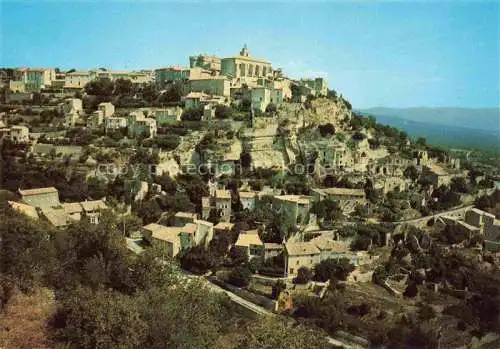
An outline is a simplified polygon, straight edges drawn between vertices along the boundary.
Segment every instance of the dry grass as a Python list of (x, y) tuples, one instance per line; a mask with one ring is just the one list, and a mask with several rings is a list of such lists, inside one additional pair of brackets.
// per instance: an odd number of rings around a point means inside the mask
[(0, 314), (0, 349), (52, 349), (56, 348), (47, 340), (47, 331), (46, 326), (47, 320), (52, 314), (54, 310), (54, 295), (52, 291), (44, 288), (40, 288), (35, 290), (32, 294), (24, 294), (19, 292), (14, 295), (9, 302), (6, 310)]

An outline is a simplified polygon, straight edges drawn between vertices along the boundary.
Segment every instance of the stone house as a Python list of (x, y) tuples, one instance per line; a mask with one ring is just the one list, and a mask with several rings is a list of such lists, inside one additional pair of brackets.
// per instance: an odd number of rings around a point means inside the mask
[(172, 258), (176, 257), (181, 250), (181, 242), (179, 236), (179, 232), (180, 232), (178, 227), (169, 227), (165, 226), (155, 223), (151, 223), (141, 228), (140, 231), (144, 238), (152, 244), (160, 247), (165, 255)]
[(42, 89), (50, 87), (52, 83), (52, 81), (56, 79), (55, 69), (51, 68), (22, 68), (14, 70), (13, 75), (13, 81), (17, 82), (24, 85), (23, 90), (27, 92), (40, 92)]
[(234, 225), (233, 223), (225, 222), (220, 222), (213, 227), (214, 233), (215, 235), (222, 234), (226, 234), (230, 232), (233, 229)]
[(176, 106), (176, 107), (157, 109), (156, 109), (152, 111), (152, 115), (155, 119), (156, 120), (158, 125), (161, 126), (170, 124), (175, 122), (180, 121), (183, 110), (180, 107)]
[(273, 205), (277, 208), (279, 212), (282, 212), (288, 221), (294, 223), (298, 225), (305, 225), (309, 223), (309, 219), (310, 217), (309, 212), (312, 205), (310, 196), (296, 195), (278, 195), (273, 198)]
[(230, 93), (230, 81), (224, 76), (214, 76), (210, 77), (206, 77), (198, 79), (189, 79), (189, 92), (201, 92), (205, 93), (209, 95), (222, 96), (229, 99)]
[(16, 125), (11, 127), (9, 132), (11, 140), (15, 142), (19, 142), (20, 143), (29, 141), (29, 128), (25, 126)]
[(476, 208), (471, 209), (466, 211), (465, 216), (465, 222), (473, 226), (480, 228), (481, 233), (483, 233), (489, 229), (494, 223), (496, 219), (494, 215)]
[(152, 118), (145, 118), (143, 111), (137, 111), (129, 114), (127, 126), (128, 126), (128, 133), (129, 137), (133, 138), (138, 137), (143, 135), (148, 138), (152, 138), (156, 137), (157, 133), (157, 129), (156, 120)]
[(328, 198), (338, 202), (341, 209), (345, 212), (352, 212), (357, 205), (366, 205), (367, 201), (364, 189), (360, 189), (340, 188), (333, 187), (329, 188), (319, 189), (321, 188), (312, 189), (312, 196), (314, 201), (318, 201), (323, 200)]
[(123, 129), (127, 127), (127, 119), (123, 117), (108, 117), (104, 119), (106, 133), (111, 132), (118, 130)]
[(67, 98), (62, 102), (58, 104), (57, 108), (58, 112), (62, 114), (66, 114), (70, 112), (72, 110), (76, 111), (79, 115), (83, 113), (83, 104), (81, 99), (75, 98)]
[(424, 166), (422, 176), (431, 182), (435, 188), (442, 186), (449, 186), (453, 178), (458, 177), (464, 175), (453, 171), (436, 164), (432, 164), (430, 165)]
[(236, 242), (234, 245), (235, 247), (244, 251), (247, 255), (249, 260), (256, 257), (264, 257), (264, 245), (260, 238), (257, 230), (251, 230), (249, 231), (245, 231), (240, 233)]
[(241, 191), (239, 193), (240, 202), (243, 210), (247, 210), (252, 211), (255, 209), (256, 205), (256, 194), (255, 192)]
[(305, 86), (311, 89), (314, 93), (312, 93), (313, 95), (318, 97), (322, 96), (326, 96), (328, 92), (328, 83), (326, 78), (318, 77), (314, 78), (307, 78), (301, 79), (299, 83), (301, 87), (302, 86)]
[(180, 227), (185, 225), (188, 223), (195, 223), (193, 222), (197, 219), (197, 215), (196, 213), (186, 212), (177, 212), (174, 216), (174, 226)]
[(333, 259), (337, 260), (345, 258), (349, 260), (349, 262), (355, 266), (359, 265), (359, 260), (357, 255), (350, 251), (349, 244), (345, 242), (341, 241), (337, 241), (321, 236), (309, 240), (313, 244), (318, 248), (319, 252), (319, 262), (329, 259)]
[(231, 192), (228, 190), (216, 190), (215, 193), (215, 207), (216, 209), (221, 211), (221, 221), (229, 222), (231, 217)]
[(193, 224), (196, 224), (196, 231), (194, 237), (194, 243), (197, 245), (204, 244), (206, 248), (210, 242), (213, 238), (214, 234), (214, 224), (210, 222), (203, 220), (196, 219)]
[(90, 115), (87, 121), (87, 127), (96, 129), (97, 128), (98, 128), (103, 124), (104, 120), (104, 114), (102, 110), (96, 110), (98, 111), (94, 111), (91, 116)]
[(107, 118), (113, 116), (115, 112), (115, 108), (113, 104), (109, 102), (101, 102), (103, 103), (99, 103), (98, 108), (99, 111), (102, 111), (104, 119), (105, 118)]
[(495, 220), (492, 225), (487, 228), (485, 232), (484, 240), (483, 245), (485, 250), (489, 252), (493, 252), (496, 253), (500, 252), (500, 220)]
[(180, 99), (185, 103), (185, 109), (191, 109), (201, 107), (207, 105), (213, 105), (226, 104), (227, 98), (223, 96), (211, 95), (207, 94), (203, 92), (191, 92), (184, 96)]
[(86, 201), (80, 202), (81, 205), (83, 209), (84, 215), (89, 218), (91, 224), (97, 224), (99, 223), (99, 219), (101, 215), (101, 211), (107, 209), (107, 205), (101, 200), (94, 200), (90, 201)]
[(93, 80), (93, 79), (90, 72), (88, 71), (73, 71), (75, 72), (68, 73), (65, 75), (64, 82), (64, 88), (67, 89), (83, 89), (86, 84)]
[(320, 259), (320, 251), (314, 243), (308, 242), (304, 242), (290, 243), (290, 242), (285, 244), (285, 269), (286, 275), (296, 275), (300, 267), (306, 267), (311, 270), (315, 265), (319, 263)]

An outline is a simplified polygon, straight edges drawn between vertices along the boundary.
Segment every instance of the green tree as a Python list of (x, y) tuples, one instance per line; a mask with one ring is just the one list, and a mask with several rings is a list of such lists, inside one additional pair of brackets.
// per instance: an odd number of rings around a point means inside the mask
[(321, 262), (314, 267), (314, 279), (320, 281), (325, 282), (331, 279), (346, 280), (349, 274), (354, 270), (354, 265), (350, 264), (349, 260), (345, 258), (342, 258), (337, 261), (333, 259), (328, 259)]
[(214, 259), (210, 252), (200, 245), (201, 246), (195, 246), (189, 249), (186, 253), (182, 255), (181, 260), (181, 264), (182, 268), (190, 271), (196, 274), (203, 274), (213, 267), (215, 263)]
[(221, 335), (222, 327), (230, 317), (222, 305), (221, 299), (210, 291), (203, 280), (197, 279), (178, 284), (173, 288), (153, 288), (140, 295), (139, 301), (141, 312), (141, 317), (148, 325), (147, 335), (141, 348), (158, 349), (170, 348), (174, 349), (191, 348), (216, 348), (216, 342)]
[(313, 274), (311, 270), (308, 268), (303, 266), (299, 268), (297, 272), (297, 276), (294, 278), (293, 282), (297, 284), (306, 284), (310, 281), (312, 280)]
[(239, 287), (245, 287), (249, 284), (251, 273), (249, 269), (240, 265), (232, 270), (228, 276), (228, 282), (233, 285)]
[(138, 307), (131, 298), (116, 292), (99, 290), (95, 291), (79, 287), (64, 298), (60, 307), (50, 322), (53, 329), (55, 338), (60, 341), (71, 343), (82, 349), (134, 349), (140, 347), (143, 342), (146, 325), (140, 317)]
[(86, 84), (84, 88), (86, 93), (89, 95), (99, 96), (104, 97), (111, 97), (113, 93), (114, 88), (114, 84), (113, 83), (110, 79), (106, 78), (102, 78), (102, 79), (93, 80)]
[(132, 86), (132, 81), (128, 79), (123, 79), (119, 78), (114, 81), (114, 92), (112, 92), (116, 95), (127, 95), (132, 93), (133, 85)]

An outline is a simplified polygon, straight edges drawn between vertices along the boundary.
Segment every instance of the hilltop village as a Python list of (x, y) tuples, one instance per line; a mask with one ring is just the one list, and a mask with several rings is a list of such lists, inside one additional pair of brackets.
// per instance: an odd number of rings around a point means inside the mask
[[(330, 87), (325, 77), (292, 78), (265, 59), (254, 58), (245, 45), (237, 55), (223, 58), (202, 54), (188, 57), (189, 67), (177, 66), (131, 72), (114, 71), (103, 68), (85, 71), (44, 68), (1, 69), (0, 141), (1, 161), (0, 171), (2, 242), (20, 239), (19, 246), (6, 244), (1, 274), (14, 278), (28, 263), (41, 263), (30, 238), (18, 238), (26, 230), (43, 231), (60, 249), (68, 235), (76, 252), (67, 269), (47, 272), (59, 289), (68, 270), (91, 284), (132, 293), (123, 272), (113, 269), (114, 256), (110, 251), (111, 232), (132, 263), (130, 268), (157, 280), (165, 265), (140, 269), (147, 255), (171, 263), (179, 275), (223, 292), (245, 312), (266, 316), (283, 316), (321, 332), (331, 346), (402, 348), (417, 342), (417, 347), (466, 348), (499, 340), (500, 224), (500, 193), (494, 185), (499, 169), (458, 158), (421, 138), (412, 140), (405, 132), (378, 123), (374, 117), (357, 114), (347, 99)], [(46, 272), (27, 270), (21, 279), (27, 284)], [(255, 329), (265, 338), (265, 329)]]

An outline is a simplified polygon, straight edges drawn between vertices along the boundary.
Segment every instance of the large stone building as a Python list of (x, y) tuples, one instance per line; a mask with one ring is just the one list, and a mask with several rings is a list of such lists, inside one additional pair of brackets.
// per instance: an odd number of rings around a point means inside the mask
[(248, 48), (247, 50), (246, 44), (241, 51), (239, 56), (228, 57), (221, 60), (221, 74), (230, 77), (244, 80), (248, 78), (254, 78), (254, 79), (267, 77), (271, 77), (273, 72), (271, 63), (267, 61), (249, 56)]
[(65, 76), (64, 88), (67, 89), (83, 89), (85, 85), (91, 81), (92, 81), (93, 77), (92, 77), (90, 72), (88, 71), (75, 71), (73, 72), (67, 73)]
[(155, 78), (155, 82), (158, 88), (162, 89), (172, 82), (181, 81), (193, 80), (197, 79), (208, 78), (212, 76), (211, 71), (200, 68), (202, 67), (185, 68), (181, 66), (170, 66), (172, 67), (160, 68), (154, 71)]
[(213, 77), (208, 77), (192, 79), (189, 80), (189, 88), (190, 92), (202, 92), (211, 95), (223, 96), (227, 98), (230, 96), (230, 81), (224, 76), (215, 76)]
[(38, 92), (43, 89), (51, 86), (52, 82), (56, 77), (55, 69), (49, 68), (21, 68), (14, 71), (12, 83), (11, 90), (16, 90), (19, 92)]

